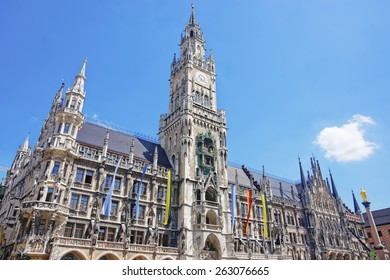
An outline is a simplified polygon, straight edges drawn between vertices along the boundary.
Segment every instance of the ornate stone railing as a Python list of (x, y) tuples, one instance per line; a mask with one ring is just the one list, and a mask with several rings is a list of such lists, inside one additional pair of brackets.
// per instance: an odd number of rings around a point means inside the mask
[(103, 241), (97, 241), (97, 248), (105, 249), (118, 250), (124, 250), (124, 243)]
[(72, 238), (60, 237), (56, 237), (54, 240), (54, 244), (56, 244), (68, 246), (88, 247), (91, 247), (92, 245), (92, 241), (89, 239), (82, 239)]
[(179, 253), (179, 250), (177, 248), (167, 247), (156, 247), (158, 248), (157, 252), (162, 253), (177, 254)]
[(65, 206), (52, 202), (32, 201), (28, 202), (24, 202), (22, 205), (22, 210), (26, 210), (30, 208), (39, 210), (54, 211), (62, 213), (65, 215), (69, 215), (69, 208)]
[(211, 230), (220, 230), (220, 226), (219, 225), (215, 225), (207, 224), (205, 226), (206, 229)]
[(219, 204), (217, 202), (207, 201), (205, 202), (206, 206), (216, 208), (220, 207), (219, 206)]
[(128, 250), (130, 251), (145, 252), (154, 252), (155, 249), (154, 246), (145, 245), (137, 244), (131, 244), (128, 246)]

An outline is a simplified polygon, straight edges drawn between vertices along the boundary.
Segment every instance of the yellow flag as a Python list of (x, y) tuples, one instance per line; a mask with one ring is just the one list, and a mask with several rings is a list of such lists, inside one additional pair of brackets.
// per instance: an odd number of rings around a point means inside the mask
[(262, 202), (263, 214), (264, 230), (264, 238), (268, 238), (268, 232), (267, 215), (266, 198), (264, 192), (262, 195)]
[(164, 225), (168, 225), (169, 221), (170, 212), (171, 204), (171, 170), (168, 170), (167, 188), (166, 198), (166, 202), (165, 215)]

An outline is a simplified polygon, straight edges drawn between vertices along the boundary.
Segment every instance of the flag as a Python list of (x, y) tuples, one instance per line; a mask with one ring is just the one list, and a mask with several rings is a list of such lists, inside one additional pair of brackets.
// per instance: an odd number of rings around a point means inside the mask
[(120, 164), (122, 157), (122, 156), (118, 158), (118, 161), (116, 166), (115, 169), (112, 182), (107, 195), (103, 204), (103, 206), (101, 210), (101, 214), (108, 216), (110, 215), (112, 200), (112, 195), (115, 183), (115, 177), (117, 173), (117, 170)]
[(137, 187), (137, 195), (136, 204), (135, 215), (135, 219), (138, 220), (139, 218), (139, 205), (140, 195), (142, 187), (143, 181), (148, 165), (148, 163), (146, 163), (144, 167), (143, 172), (141, 176), (141, 180)]
[(171, 207), (171, 170), (168, 170), (167, 188), (166, 198), (166, 202), (165, 215), (164, 225), (168, 225), (169, 223), (169, 219)]
[(266, 196), (264, 192), (262, 195), (262, 202), (263, 214), (264, 230), (264, 238), (268, 238), (269, 236), (268, 224), (267, 217), (267, 207)]
[(251, 195), (251, 191), (250, 188), (247, 192), (247, 196), (248, 210), (247, 220), (246, 223), (245, 230), (244, 234), (247, 234), (249, 225), (250, 214), (251, 210), (252, 199)]
[(232, 230), (234, 229), (235, 215), (235, 185), (232, 185), (231, 192), (231, 220)]

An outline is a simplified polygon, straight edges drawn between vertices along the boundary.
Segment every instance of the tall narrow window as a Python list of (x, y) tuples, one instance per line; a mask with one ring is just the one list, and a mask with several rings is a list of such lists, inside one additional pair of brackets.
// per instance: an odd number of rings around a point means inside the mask
[(76, 102), (75, 98), (73, 98), (70, 105), (70, 108), (73, 109), (75, 108), (75, 104)]
[(60, 162), (56, 161), (54, 164), (52, 171), (52, 174), (57, 175), (59, 170), (60, 164)]
[(82, 238), (83, 234), (84, 226), (83, 224), (76, 224), (74, 237), (77, 238)]
[(81, 211), (87, 211), (88, 202), (89, 198), (90, 197), (86, 195), (82, 195), (81, 197), (79, 209)]
[(99, 229), (98, 240), (103, 241), (105, 240), (106, 230), (106, 228), (104, 227), (102, 227)]
[(72, 237), (73, 233), (73, 231), (74, 223), (70, 223), (68, 222), (65, 227), (64, 236), (65, 237)]
[(116, 190), (120, 190), (121, 184), (121, 178), (115, 177), (114, 188)]
[(77, 210), (78, 203), (79, 199), (79, 195), (77, 194), (72, 194), (70, 205), (70, 208), (76, 210)]
[(78, 182), (82, 183), (83, 181), (84, 173), (84, 169), (78, 168), (77, 167), (76, 178), (75, 176), (75, 181)]
[(145, 217), (145, 206), (141, 205), (139, 205), (139, 219), (144, 219)]
[(116, 201), (112, 201), (111, 208), (110, 216), (111, 215), (116, 216), (118, 212), (118, 202)]
[(85, 183), (90, 184), (92, 183), (93, 173), (94, 172), (90, 170), (86, 170), (85, 175)]
[(65, 123), (64, 130), (64, 134), (68, 134), (70, 126), (70, 123)]
[(115, 233), (115, 228), (108, 228), (107, 235), (107, 241), (111, 241), (110, 242), (114, 241)]
[(113, 179), (113, 175), (107, 175), (106, 178), (105, 187), (109, 188), (111, 186)]
[(208, 96), (205, 96), (204, 99), (204, 106), (208, 108), (209, 106), (209, 100)]
[(45, 201), (47, 202), (51, 202), (53, 194), (53, 188), (48, 188), (47, 192), (46, 199)]
[(57, 133), (60, 133), (62, 128), (62, 123), (60, 123), (58, 127)]

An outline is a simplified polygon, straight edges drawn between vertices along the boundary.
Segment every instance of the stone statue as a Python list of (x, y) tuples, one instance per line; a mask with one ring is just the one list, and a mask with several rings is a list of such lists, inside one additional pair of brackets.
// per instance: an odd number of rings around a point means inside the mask
[(361, 189), (360, 193), (363, 200), (363, 202), (367, 202), (368, 201), (367, 198), (366, 190), (365, 189)]

